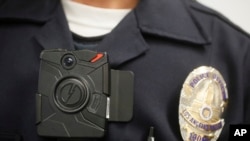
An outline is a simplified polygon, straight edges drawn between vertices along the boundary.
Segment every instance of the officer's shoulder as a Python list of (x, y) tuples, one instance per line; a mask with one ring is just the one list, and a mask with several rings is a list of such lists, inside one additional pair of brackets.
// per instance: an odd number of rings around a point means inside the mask
[(186, 1), (190, 7), (191, 12), (197, 17), (199, 17), (199, 19), (204, 19), (206, 21), (211, 21), (223, 24), (224, 25), (228, 26), (233, 30), (237, 31), (238, 32), (244, 36), (247, 36), (245, 37), (250, 38), (250, 34), (248, 33), (243, 29), (239, 26), (237, 25), (228, 18), (218, 11), (207, 6), (202, 4), (199, 2), (195, 0), (186, 0)]
[(19, 1), (7, 0), (0, 0), (0, 20), (1, 22), (5, 22), (9, 20), (12, 21), (27, 21), (25, 22), (33, 21), (38, 22), (47, 20), (56, 10), (58, 7), (60, 3), (60, 0), (34, 0), (23, 0)]

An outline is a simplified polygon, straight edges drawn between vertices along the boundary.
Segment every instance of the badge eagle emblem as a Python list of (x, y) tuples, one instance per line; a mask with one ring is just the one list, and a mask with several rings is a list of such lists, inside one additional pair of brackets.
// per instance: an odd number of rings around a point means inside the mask
[(184, 83), (181, 92), (179, 104), (179, 123), (182, 137), (184, 141), (216, 141), (220, 134), (224, 125), (224, 119), (222, 118), (228, 99), (228, 94), (225, 81), (219, 71), (214, 68), (206, 66), (202, 66), (196, 69), (195, 69), (189, 74)]

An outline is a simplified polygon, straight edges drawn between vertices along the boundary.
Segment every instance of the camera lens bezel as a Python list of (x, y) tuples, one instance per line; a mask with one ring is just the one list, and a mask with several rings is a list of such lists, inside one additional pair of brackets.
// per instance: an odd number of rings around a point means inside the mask
[(72, 54), (64, 54), (66, 55), (62, 56), (61, 63), (62, 67), (68, 70), (74, 68), (74, 67), (77, 63), (77, 61), (74, 55)]

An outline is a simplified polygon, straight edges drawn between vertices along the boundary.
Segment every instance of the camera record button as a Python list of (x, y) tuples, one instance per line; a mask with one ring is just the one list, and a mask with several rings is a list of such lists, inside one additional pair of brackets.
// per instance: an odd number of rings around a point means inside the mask
[(67, 78), (69, 79), (65, 79), (59, 82), (55, 90), (54, 101), (57, 107), (61, 110), (65, 112), (75, 112), (80, 110), (85, 106), (88, 101), (89, 97), (89, 92), (87, 87), (86, 84), (75, 78)]

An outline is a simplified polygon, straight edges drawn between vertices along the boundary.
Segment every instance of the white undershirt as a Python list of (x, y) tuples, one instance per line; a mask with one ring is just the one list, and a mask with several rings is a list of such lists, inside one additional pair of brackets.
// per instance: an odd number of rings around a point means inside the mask
[(92, 37), (101, 36), (110, 33), (114, 27), (119, 24), (119, 22), (132, 10), (130, 9), (110, 9), (95, 7), (78, 3), (70, 0), (61, 0), (62, 2), (63, 8), (65, 12), (67, 20), (69, 24), (70, 31), (78, 35), (85, 37)]

